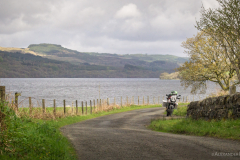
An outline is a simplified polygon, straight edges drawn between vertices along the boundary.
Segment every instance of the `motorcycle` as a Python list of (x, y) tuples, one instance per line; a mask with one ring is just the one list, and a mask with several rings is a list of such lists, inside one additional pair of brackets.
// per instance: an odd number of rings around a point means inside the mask
[(177, 109), (178, 106), (177, 99), (180, 99), (181, 95), (178, 95), (177, 97), (176, 91), (174, 91), (170, 94), (166, 94), (167, 98), (167, 100), (163, 100), (163, 107), (166, 107), (167, 115), (167, 116), (171, 116), (173, 112), (174, 109)]

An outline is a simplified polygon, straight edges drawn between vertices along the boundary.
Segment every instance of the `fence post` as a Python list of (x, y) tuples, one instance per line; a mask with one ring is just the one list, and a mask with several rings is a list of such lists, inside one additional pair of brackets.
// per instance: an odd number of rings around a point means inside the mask
[(194, 94), (193, 96), (193, 102), (194, 100)]
[(143, 105), (145, 105), (144, 99), (144, 95), (143, 98)]
[(15, 96), (15, 103), (16, 109), (18, 112), (18, 97), (19, 95), (16, 91)]
[(121, 98), (121, 108), (122, 106), (122, 96)]
[(102, 112), (102, 100), (100, 98), (100, 102), (98, 103), (100, 103), (100, 107), (99, 107)]
[(44, 114), (45, 112), (45, 99), (42, 99), (42, 110)]
[(64, 116), (66, 113), (66, 102), (67, 101), (63, 100), (64, 106)]
[(54, 116), (56, 116), (56, 102), (55, 98), (53, 102), (54, 107), (53, 114), (54, 112)]
[(138, 106), (139, 104), (139, 95), (138, 97)]
[(78, 113), (78, 101), (76, 99), (76, 116)]
[(5, 101), (5, 96), (6, 98), (5, 91), (5, 86), (0, 86), (0, 94), (1, 102)]
[(90, 99), (90, 114), (92, 114), (92, 101)]
[(73, 105), (74, 107), (74, 102), (72, 100), (72, 108), (71, 106), (72, 110), (72, 115), (73, 113), (73, 107), (74, 109)]
[(82, 102), (82, 116), (84, 114), (83, 101)]
[(29, 114), (32, 114), (32, 104), (31, 97), (29, 97)]
[(88, 112), (87, 109), (87, 101), (85, 102), (86, 108), (86, 116)]
[(97, 98), (97, 108), (99, 111), (99, 100)]
[(188, 95), (186, 98), (186, 102), (188, 102)]
[(95, 106), (95, 99), (93, 100), (94, 106), (94, 113), (96, 111)]

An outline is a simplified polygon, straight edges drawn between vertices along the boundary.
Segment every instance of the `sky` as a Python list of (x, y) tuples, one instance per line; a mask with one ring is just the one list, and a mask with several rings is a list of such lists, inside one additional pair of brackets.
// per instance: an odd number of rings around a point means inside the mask
[(185, 57), (184, 50), (181, 46), (182, 42), (196, 34), (198, 30), (194, 27), (199, 17), (202, 4), (205, 8), (213, 8), (218, 6), (216, 0), (125, 0), (0, 0), (0, 47), (11, 47), (26, 48), (31, 44), (48, 43), (55, 44), (59, 44), (64, 47), (82, 52), (114, 53), (119, 54), (167, 54)]

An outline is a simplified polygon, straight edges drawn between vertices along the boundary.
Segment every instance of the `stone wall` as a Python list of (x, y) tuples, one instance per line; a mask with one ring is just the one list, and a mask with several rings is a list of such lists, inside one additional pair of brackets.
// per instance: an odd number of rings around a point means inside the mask
[(197, 101), (191, 102), (188, 106), (187, 113), (187, 117), (190, 117), (194, 119), (204, 119), (206, 120), (215, 119), (219, 120), (224, 119), (233, 119), (240, 118), (240, 93), (235, 93), (237, 94), (223, 96), (210, 98), (207, 98), (201, 101)]

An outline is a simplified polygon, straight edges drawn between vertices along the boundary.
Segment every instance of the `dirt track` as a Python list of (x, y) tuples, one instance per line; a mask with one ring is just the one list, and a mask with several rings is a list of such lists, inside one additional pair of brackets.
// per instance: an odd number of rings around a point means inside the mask
[(240, 159), (240, 156), (212, 156), (213, 153), (219, 152), (240, 153), (240, 142), (238, 141), (225, 140), (213, 138), (179, 135), (152, 131), (146, 128), (146, 125), (150, 125), (150, 120), (161, 116), (164, 111), (164, 108), (154, 108), (152, 109), (144, 109), (111, 115), (89, 120), (61, 128), (62, 133), (67, 136), (73, 144), (76, 150), (79, 159), (86, 160), (96, 160), (133, 159), (137, 160), (142, 159), (151, 160), (155, 159), (164, 160), (190, 160), (207, 159), (211, 160), (218, 159)]

